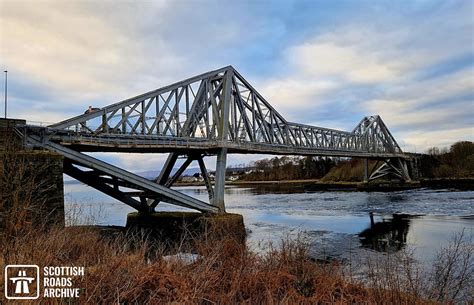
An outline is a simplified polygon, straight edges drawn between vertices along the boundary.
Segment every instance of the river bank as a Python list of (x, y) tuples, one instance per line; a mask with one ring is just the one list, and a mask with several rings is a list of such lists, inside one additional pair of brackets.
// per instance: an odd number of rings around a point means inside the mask
[[(474, 178), (435, 178), (431, 179), (420, 179), (419, 181), (405, 182), (392, 181), (380, 182), (362, 182), (340, 181), (329, 182), (318, 179), (285, 180), (253, 181), (242, 180), (232, 181), (227, 181), (225, 185), (232, 186), (247, 187), (258, 186), (256, 187), (265, 186), (263, 187), (273, 186), (277, 188), (294, 186), (301, 187), (301, 186), (308, 187), (312, 190), (326, 190), (330, 191), (335, 190), (360, 191), (395, 191), (428, 187), (431, 188), (454, 188), (464, 190), (474, 190)], [(204, 182), (191, 182), (187, 183), (179, 182), (174, 185), (179, 187), (194, 186), (204, 186)]]
[[(399, 270), (385, 262), (381, 262), (387, 269), (383, 275), (369, 277), (369, 272), (364, 280), (357, 280), (344, 272), (342, 264), (319, 263), (309, 258), (307, 245), (297, 240), (286, 240), (281, 247), (276, 247), (264, 254), (257, 255), (245, 246), (232, 240), (197, 240), (192, 247), (198, 250), (191, 255), (184, 246), (176, 249), (177, 255), (165, 255), (159, 244), (154, 247), (154, 254), (150, 256), (150, 242), (136, 236), (124, 235), (105, 239), (96, 229), (87, 227), (55, 228), (46, 234), (33, 230), (24, 231), (14, 239), (0, 240), (9, 249), (1, 251), (0, 266), (27, 260), (38, 265), (40, 271), (46, 266), (83, 266), (86, 274), (71, 277), (71, 286), (79, 288), (78, 299), (62, 298), (57, 303), (128, 304), (271, 304), (279, 303), (294, 304), (353, 304), (357, 303), (374, 304), (391, 304), (399, 302), (406, 304), (436, 304), (436, 299), (448, 302), (458, 300), (450, 291), (431, 295), (437, 286), (427, 286), (420, 280), (411, 291), (397, 284), (408, 282), (397, 275)], [(41, 294), (36, 302), (48, 304), (52, 301)], [(387, 272), (398, 281), (385, 281)], [(0, 290), (7, 289), (1, 280)]]

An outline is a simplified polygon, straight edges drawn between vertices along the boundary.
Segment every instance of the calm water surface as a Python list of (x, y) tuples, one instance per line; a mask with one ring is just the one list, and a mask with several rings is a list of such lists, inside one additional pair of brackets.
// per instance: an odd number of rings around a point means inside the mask
[[(264, 250), (268, 241), (278, 242), (283, 238), (303, 233), (304, 237), (312, 244), (311, 251), (314, 256), (320, 258), (332, 257), (344, 259), (363, 249), (375, 252), (396, 252), (405, 248), (412, 248), (419, 259), (428, 262), (433, 259), (440, 248), (447, 245), (454, 235), (463, 232), (466, 239), (472, 241), (474, 234), (474, 191), (468, 191), (420, 189), (395, 192), (360, 192), (334, 191), (312, 192), (302, 187), (287, 187), (283, 190), (278, 188), (258, 187), (254, 188), (228, 187), (226, 191), (226, 203), (227, 211), (243, 214), (248, 234), (248, 244), (258, 250)], [(134, 210), (110, 197), (82, 184), (65, 184), (66, 204), (66, 211), (81, 211), (80, 221), (85, 223), (92, 217), (97, 224), (110, 225), (125, 225), (126, 215)], [(178, 187), (177, 190), (207, 202), (207, 193), (204, 187)], [(159, 203), (159, 210), (186, 210), (181, 208)], [(374, 213), (373, 223), (370, 222), (369, 211)]]

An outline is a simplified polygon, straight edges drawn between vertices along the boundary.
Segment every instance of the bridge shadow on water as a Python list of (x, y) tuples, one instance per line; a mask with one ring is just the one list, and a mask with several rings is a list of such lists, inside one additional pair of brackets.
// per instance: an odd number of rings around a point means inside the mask
[(373, 216), (371, 216), (371, 223), (370, 227), (362, 231), (359, 235), (360, 242), (362, 247), (365, 248), (380, 252), (394, 253), (402, 249), (407, 244), (407, 237), (410, 226), (410, 218), (418, 217), (407, 214), (393, 214), (391, 219), (382, 219), (382, 221), (377, 222), (373, 221)]

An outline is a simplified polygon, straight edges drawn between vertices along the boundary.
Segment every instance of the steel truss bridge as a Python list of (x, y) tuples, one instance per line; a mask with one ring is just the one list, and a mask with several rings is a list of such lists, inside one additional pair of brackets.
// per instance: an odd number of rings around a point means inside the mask
[[(54, 151), (64, 156), (64, 173), (103, 192), (142, 212), (152, 212), (161, 201), (205, 212), (225, 212), (224, 195), (227, 153), (249, 154), (254, 153), (264, 154), (353, 157), (378, 160), (377, 165), (370, 173), (366, 165), (366, 181), (390, 175), (405, 181), (410, 180), (408, 164), (412, 156), (403, 152), (380, 117), (376, 115), (363, 118), (352, 131), (343, 131), (289, 122), (266, 101), (231, 65), (98, 109), (91, 109), (83, 114), (46, 127), (24, 126), (20, 131), (29, 145)], [(113, 165), (89, 156), (83, 152), (114, 152), (169, 153), (168, 158), (156, 181), (151, 181)], [(209, 203), (188, 196), (170, 188), (177, 180), (191, 162), (197, 160), (209, 195)], [(212, 155), (217, 155), (215, 183), (211, 183), (203, 158)], [(174, 174), (173, 169), (179, 157), (184, 157), (185, 161)]]

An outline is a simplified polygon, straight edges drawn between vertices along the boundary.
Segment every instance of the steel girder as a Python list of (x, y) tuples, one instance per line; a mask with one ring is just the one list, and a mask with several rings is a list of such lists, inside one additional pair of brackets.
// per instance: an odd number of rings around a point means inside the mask
[[(225, 212), (224, 193), (227, 153), (259, 153), (284, 154), (320, 155), (375, 158), (388, 158), (385, 164), (371, 175), (371, 180), (386, 174), (389, 169), (404, 180), (410, 179), (401, 158), (407, 158), (379, 116), (367, 116), (350, 132), (289, 122), (268, 103), (231, 65), (149, 92), (97, 110), (92, 110), (80, 115), (44, 128), (27, 125), (23, 131), (25, 138), (34, 145), (58, 152), (66, 157), (65, 170), (67, 174), (141, 211), (150, 211), (161, 201), (207, 212)], [(86, 155), (77, 151), (98, 151), (171, 152), (158, 180), (153, 182)], [(180, 193), (169, 188), (192, 160), (198, 160), (209, 194), (211, 205)], [(215, 187), (211, 186), (202, 158), (205, 153), (217, 155)], [(187, 155), (188, 159), (176, 174), (170, 175), (178, 155)], [(122, 191), (121, 186), (134, 189), (133, 193)], [(402, 163), (395, 166), (392, 159)]]
[[(160, 174), (154, 182), (169, 188), (174, 184), (190, 164), (194, 161), (198, 161), (201, 172), (209, 197), (209, 202), (213, 204), (214, 192), (209, 176), (207, 169), (203, 160), (204, 156), (202, 153), (190, 153), (186, 155), (186, 159), (183, 163), (173, 175), (171, 175), (179, 155), (178, 153), (170, 153), (168, 158), (160, 172)], [(162, 198), (157, 198), (148, 200), (148, 205), (153, 209), (158, 205)]]
[(117, 146), (133, 145), (136, 139), (138, 145), (149, 142), (153, 146), (160, 147), (156, 140), (177, 139), (198, 145), (204, 142), (213, 143), (219, 148), (225, 148), (237, 144), (249, 144), (258, 152), (266, 146), (279, 147), (283, 150), (287, 149), (315, 150), (332, 152), (359, 153), (403, 153), (379, 116), (370, 116), (363, 119), (352, 132), (343, 131), (289, 122), (268, 103), (234, 68), (230, 66), (206, 73), (174, 84), (49, 126), (51, 130), (57, 132), (57, 136), (52, 136), (52, 141), (59, 141), (65, 145), (79, 144), (102, 146), (97, 141)]
[[(155, 208), (149, 203), (159, 199), (175, 205), (198, 210), (204, 212), (217, 212), (218, 208), (199, 200), (159, 184), (92, 157), (70, 149), (59, 144), (48, 141), (42, 141), (42, 139), (36, 136), (30, 135), (26, 139), (30, 144), (50, 150), (63, 155), (65, 159), (64, 172), (74, 178), (120, 201), (142, 212), (149, 212)], [(132, 193), (122, 188), (133, 189)]]

